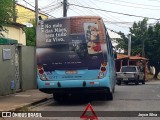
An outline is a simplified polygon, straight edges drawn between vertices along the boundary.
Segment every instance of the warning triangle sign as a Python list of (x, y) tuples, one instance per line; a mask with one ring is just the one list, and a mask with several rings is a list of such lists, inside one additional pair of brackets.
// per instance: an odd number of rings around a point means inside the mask
[[(80, 118), (83, 120), (98, 120), (98, 118), (92, 107), (90, 103), (88, 103), (88, 104)], [(89, 108), (92, 113), (92, 115), (91, 116), (87, 115), (87, 110), (89, 112), (88, 110)]]

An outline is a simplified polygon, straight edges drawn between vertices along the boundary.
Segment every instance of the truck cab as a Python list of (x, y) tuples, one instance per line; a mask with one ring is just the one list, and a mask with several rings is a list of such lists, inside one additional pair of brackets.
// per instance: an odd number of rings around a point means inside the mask
[(122, 66), (120, 70), (121, 71), (116, 73), (117, 79), (117, 84), (120, 85), (121, 85), (122, 82), (126, 84), (131, 83), (135, 83), (137, 85), (141, 82), (143, 84), (145, 84), (145, 79), (143, 70), (138, 66)]

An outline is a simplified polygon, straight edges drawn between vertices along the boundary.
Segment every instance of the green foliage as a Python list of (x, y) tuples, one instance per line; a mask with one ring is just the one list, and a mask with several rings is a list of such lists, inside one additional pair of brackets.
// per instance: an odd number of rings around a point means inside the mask
[(117, 48), (124, 48), (125, 52), (125, 54), (127, 54), (128, 48), (128, 38), (124, 35), (125, 34), (121, 32), (117, 33), (122, 37), (115, 40), (119, 43), (117, 46)]
[[(158, 73), (160, 70), (160, 36), (160, 23), (158, 22), (154, 25), (150, 26), (149, 27), (147, 23), (148, 19), (146, 18), (141, 21), (137, 22), (139, 23), (134, 22), (133, 26), (130, 28), (131, 38), (132, 43), (131, 44), (131, 55), (135, 55), (140, 54), (140, 55), (145, 57), (149, 59), (149, 61), (150, 65), (154, 66), (156, 70), (156, 73), (154, 77), (157, 78)], [(120, 33), (120, 34), (122, 38), (123, 39), (119, 39), (119, 45), (118, 47), (124, 48), (126, 49), (128, 45), (128, 40), (126, 36), (125, 37), (123, 33)]]
[(26, 38), (26, 45), (29, 46), (35, 46), (36, 44), (36, 27), (35, 22), (36, 21), (32, 20), (31, 24), (34, 26), (30, 28), (31, 27), (27, 28), (28, 27), (25, 28)]
[(135, 55), (139, 54), (143, 56), (145, 55), (145, 51), (144, 53), (143, 50), (144, 46), (143, 48), (143, 42), (145, 42), (147, 38), (147, 29), (148, 31), (147, 23), (148, 19), (144, 18), (146, 19), (143, 19), (143, 21), (139, 21), (138, 23), (134, 22), (133, 26), (130, 28), (131, 36), (132, 34), (131, 39), (132, 43), (131, 44), (132, 48), (131, 48), (132, 50), (131, 55)]
[(153, 26), (149, 26), (147, 34), (148, 39), (146, 40), (145, 45), (146, 56), (148, 57), (150, 61), (150, 65), (155, 66), (156, 71), (155, 74), (154, 78), (157, 78), (157, 76), (160, 70), (160, 23), (157, 23)]
[[(0, 32), (2, 31), (6, 31), (3, 27), (3, 26), (8, 24), (8, 23), (12, 22), (13, 19), (12, 19), (15, 14), (13, 11), (13, 0), (0, 0)], [(1, 36), (3, 36), (2, 33), (0, 35)]]

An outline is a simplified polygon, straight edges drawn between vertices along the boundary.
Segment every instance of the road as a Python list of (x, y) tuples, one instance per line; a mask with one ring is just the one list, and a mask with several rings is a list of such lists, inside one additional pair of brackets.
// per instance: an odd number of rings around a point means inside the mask
[[(138, 117), (138, 113), (137, 115), (136, 113), (137, 117), (131, 117), (127, 116), (127, 112), (123, 112), (126, 111), (136, 111), (141, 114), (144, 112), (141, 111), (147, 111), (149, 112), (145, 112), (146, 114), (153, 113), (150, 111), (160, 111), (160, 82), (148, 82), (144, 85), (136, 85), (130, 84), (132, 85), (126, 85), (116, 86), (116, 89), (114, 95), (114, 100), (112, 101), (90, 101), (91, 104), (95, 112), (98, 111), (112, 111), (111, 114), (117, 114), (113, 111), (121, 111), (123, 115), (124, 114), (126, 113), (126, 117), (121, 117), (123, 116), (119, 115), (112, 117), (102, 116), (98, 116), (98, 120), (159, 120), (160, 118), (160, 117)], [(77, 100), (72, 100), (69, 102), (60, 103), (56, 102), (52, 99), (50, 100), (37, 106), (34, 106), (29, 109), (32, 111), (49, 111), (53, 112), (54, 111), (71, 111), (69, 112), (71, 113), (67, 112), (68, 113), (62, 112), (63, 116), (63, 117), (51, 117), (43, 118), (41, 119), (50, 120), (80, 120), (79, 116), (76, 117), (71, 117), (72, 115), (72, 110), (73, 112), (73, 116), (74, 116), (74, 111), (81, 111), (80, 115), (81, 117), (81, 115), (85, 109), (88, 103), (89, 102)], [(66, 114), (66, 116), (70, 113), (69, 117), (65, 117)], [(160, 115), (160, 112), (158, 112), (158, 115)], [(106, 112), (105, 114), (110, 114)], [(51, 114), (53, 113), (48, 112)]]

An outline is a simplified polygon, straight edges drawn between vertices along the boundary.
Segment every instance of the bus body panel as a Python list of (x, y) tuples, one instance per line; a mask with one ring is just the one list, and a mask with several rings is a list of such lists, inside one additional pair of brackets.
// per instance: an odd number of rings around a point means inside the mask
[(68, 92), (68, 93), (75, 92), (83, 92), (81, 91), (87, 92), (98, 93), (96, 92), (105, 93), (112, 93), (114, 89), (116, 79), (115, 74), (114, 57), (111, 43), (108, 35), (102, 20), (100, 17), (94, 17), (88, 16), (86, 17), (83, 16), (79, 17), (75, 17), (56, 19), (41, 21), (38, 27), (38, 36), (36, 53), (37, 57), (37, 79), (38, 87), (42, 92), (51, 93), (57, 93), (57, 92), (61, 93)]

